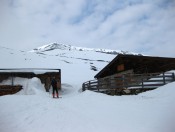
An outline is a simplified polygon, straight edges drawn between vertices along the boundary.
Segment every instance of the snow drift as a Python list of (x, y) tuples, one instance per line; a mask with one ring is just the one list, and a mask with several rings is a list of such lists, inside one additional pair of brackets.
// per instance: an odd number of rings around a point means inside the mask
[[(22, 85), (23, 89), (19, 92), (16, 94), (25, 95), (32, 95), (42, 93), (46, 92), (45, 91), (44, 84), (41, 83), (40, 79), (35, 77), (31, 79), (22, 78), (18, 77), (16, 77), (12, 80), (14, 81), (14, 85)], [(1, 83), (0, 84), (3, 85), (11, 85), (11, 78), (10, 78), (6, 80), (5, 80)]]
[[(43, 87), (40, 82), (37, 78), (33, 78), (27, 82), (32, 82), (30, 86), (31, 89), (40, 90), (40, 95), (37, 91), (35, 95), (9, 95), (0, 97), (0, 131), (5, 132), (14, 131), (12, 132), (17, 132), (21, 131), (26, 132), (36, 132), (40, 131), (45, 132), (55, 132), (59, 131), (64, 132), (73, 132), (71, 131), (80, 132), (108, 132), (106, 131), (115, 132), (173, 132), (175, 129), (174, 125), (175, 117), (173, 113), (175, 109), (175, 82), (164, 86), (152, 91), (149, 91), (138, 95), (126, 96), (110, 96), (103, 94), (90, 91), (86, 91), (82, 93), (70, 94), (71, 90), (68, 97), (64, 92), (60, 95), (64, 98), (58, 99), (52, 99), (51, 95), (47, 94), (41, 92)], [(69, 85), (63, 85), (63, 91), (69, 87)], [(29, 87), (24, 87), (29, 90)]]

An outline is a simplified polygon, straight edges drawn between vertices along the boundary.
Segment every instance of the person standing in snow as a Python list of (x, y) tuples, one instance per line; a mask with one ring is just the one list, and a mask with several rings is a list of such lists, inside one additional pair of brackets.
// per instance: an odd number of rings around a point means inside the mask
[(56, 97), (59, 98), (58, 93), (57, 82), (55, 78), (56, 77), (53, 77), (51, 83), (53, 89), (53, 93), (52, 94), (54, 99), (55, 97), (55, 90), (56, 92)]

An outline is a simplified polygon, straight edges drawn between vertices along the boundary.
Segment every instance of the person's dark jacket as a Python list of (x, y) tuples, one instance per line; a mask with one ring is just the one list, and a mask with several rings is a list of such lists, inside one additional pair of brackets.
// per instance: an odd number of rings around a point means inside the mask
[(54, 79), (52, 79), (51, 83), (52, 87), (57, 87), (57, 81)]

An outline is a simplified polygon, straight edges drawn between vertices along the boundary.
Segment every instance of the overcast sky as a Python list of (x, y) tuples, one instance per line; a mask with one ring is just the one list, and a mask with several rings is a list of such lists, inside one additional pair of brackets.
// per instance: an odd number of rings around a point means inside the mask
[(175, 57), (175, 0), (0, 0), (0, 46), (10, 47), (15, 49), (30, 50), (37, 47), (55, 42), (63, 44), (67, 44), (77, 46), (93, 48), (103, 48), (121, 50), (153, 55)]

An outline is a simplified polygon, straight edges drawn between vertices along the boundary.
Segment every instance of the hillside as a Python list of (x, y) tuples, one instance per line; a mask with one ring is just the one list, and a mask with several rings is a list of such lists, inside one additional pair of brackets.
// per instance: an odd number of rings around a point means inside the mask
[(45, 45), (41, 47), (35, 49), (28, 52), (24, 51), (19, 51), (3, 47), (0, 47), (0, 51), (2, 55), (0, 58), (0, 62), (1, 62), (0, 68), (52, 68), (61, 69), (62, 71), (62, 82), (65, 83), (74, 84), (79, 86), (80, 87), (83, 82), (94, 79), (94, 75), (98, 72), (114, 58), (118, 53), (129, 54), (135, 54), (133, 53), (116, 50), (99, 49), (87, 48), (77, 47), (68, 45), (60, 44), (52, 43), (54, 44)]

